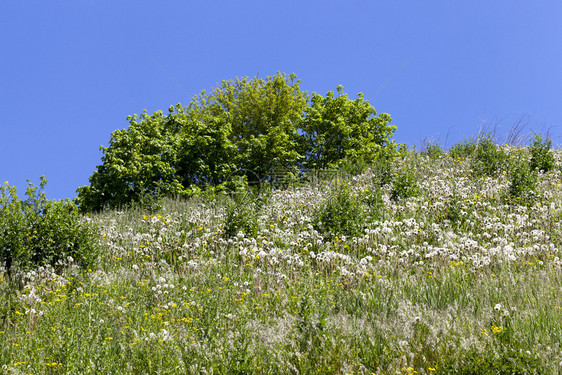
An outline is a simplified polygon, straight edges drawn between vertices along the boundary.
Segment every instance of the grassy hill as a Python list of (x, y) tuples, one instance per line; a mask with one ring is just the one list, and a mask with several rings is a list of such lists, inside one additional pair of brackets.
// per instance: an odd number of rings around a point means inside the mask
[(559, 151), (549, 151), (555, 161), (548, 172), (537, 172), (538, 155), (532, 148), (492, 147), (479, 153), (468, 144), (446, 154), (433, 147), (425, 153), (411, 152), (392, 163), (375, 165), (359, 176), (332, 175), (318, 178), (307, 185), (213, 199), (198, 198), (187, 201), (165, 200), (157, 211), (127, 210), (106, 212), (83, 218), (97, 226), (100, 256), (95, 268), (81, 269), (69, 258), (64, 266), (46, 266), (27, 272), (16, 272), (12, 281), (0, 273), (0, 366), (4, 373), (23, 374), (107, 373), (202, 374), (374, 374), (555, 374), (562, 365), (562, 307), (561, 236), (562, 192)]

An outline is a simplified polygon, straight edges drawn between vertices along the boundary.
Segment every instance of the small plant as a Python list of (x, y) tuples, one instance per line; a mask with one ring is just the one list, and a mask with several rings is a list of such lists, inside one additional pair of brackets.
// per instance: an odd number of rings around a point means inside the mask
[(443, 218), (449, 221), (453, 227), (458, 227), (464, 224), (468, 218), (466, 208), (463, 203), (458, 194), (457, 191), (454, 191), (453, 195), (446, 206), (446, 209)]
[(543, 139), (540, 135), (536, 134), (532, 141), (531, 145), (529, 149), (531, 155), (530, 166), (531, 170), (536, 170), (544, 172), (547, 172), (555, 168), (555, 161), (553, 153), (551, 152), (552, 144), (551, 140), (547, 139), (543, 140)]
[(313, 227), (328, 238), (332, 238), (338, 235), (344, 235), (353, 236), (358, 234), (362, 231), (364, 223), (364, 214), (361, 207), (361, 203), (358, 197), (354, 196), (347, 185), (344, 185), (339, 187), (324, 203), (316, 213), (313, 219)]
[(372, 165), (371, 170), (373, 175), (372, 180), (373, 184), (376, 186), (382, 187), (387, 184), (391, 184), (394, 178), (393, 171), (393, 159), (381, 158), (376, 162)]
[(476, 176), (497, 176), (507, 163), (507, 157), (501, 147), (495, 144), (490, 134), (485, 134), (480, 136), (480, 138), (475, 150), (472, 160), (472, 168)]
[(362, 200), (368, 208), (368, 213), (371, 218), (376, 220), (380, 219), (383, 215), (385, 205), (384, 203), (381, 188), (375, 185), (373, 188), (365, 190), (362, 195)]
[(449, 156), (454, 159), (471, 157), (474, 153), (476, 149), (477, 141), (473, 138), (469, 138), (458, 143), (451, 147), (449, 151)]
[(489, 350), (484, 352), (480, 352), (475, 349), (466, 352), (464, 356), (459, 358), (455, 358), (437, 367), (438, 371), (437, 374), (471, 374), (475, 375), (490, 374), (545, 374), (541, 361), (537, 358), (523, 351), (519, 351), (512, 347), (503, 347), (498, 354)]
[(432, 143), (430, 140), (423, 145), (423, 149), (422, 153), (423, 153), (429, 156), (430, 158), (435, 159), (439, 158), (444, 156), (445, 154), (439, 143)]
[(510, 185), (507, 194), (506, 199), (513, 202), (519, 200), (526, 201), (535, 197), (536, 198), (538, 178), (536, 170), (530, 166), (528, 162), (518, 159), (513, 164), (509, 172), (508, 177)]
[(43, 191), (48, 181), (42, 175), (39, 188), (30, 183), (26, 193), (28, 199), (21, 201), (17, 195), (16, 188), (6, 184), (0, 188), (0, 258), (5, 264), (9, 276), (13, 263), (17, 263), (23, 268), (49, 264), (54, 266), (73, 261), (84, 267), (91, 266), (97, 256), (97, 250), (94, 244), (94, 231), (92, 225), (82, 222), (78, 209), (75, 204), (69, 201), (48, 201)]
[(412, 197), (419, 195), (420, 189), (418, 185), (417, 176), (414, 172), (410, 171), (405, 171), (397, 176), (390, 194), (392, 200), (406, 199)]
[(231, 202), (228, 205), (226, 211), (226, 215), (223, 227), (223, 236), (227, 237), (234, 237), (240, 232), (249, 237), (254, 237), (258, 231), (258, 216), (257, 214), (258, 208), (248, 195), (233, 195)]

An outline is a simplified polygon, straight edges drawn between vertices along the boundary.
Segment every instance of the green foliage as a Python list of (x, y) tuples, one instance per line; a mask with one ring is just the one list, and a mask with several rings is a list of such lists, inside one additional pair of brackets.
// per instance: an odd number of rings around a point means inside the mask
[(365, 216), (362, 209), (360, 198), (355, 196), (348, 185), (340, 185), (333, 193), (321, 206), (314, 215), (313, 220), (313, 225), (316, 230), (324, 235), (328, 238), (332, 238), (339, 235), (355, 236), (361, 233), (363, 229)]
[(450, 157), (455, 159), (460, 158), (465, 158), (470, 157), (474, 154), (477, 147), (477, 141), (473, 137), (464, 140), (452, 146), (448, 153)]
[(246, 237), (254, 237), (258, 231), (258, 208), (255, 202), (248, 196), (244, 194), (234, 194), (226, 209), (226, 216), (222, 229), (223, 236), (227, 238), (236, 236), (239, 232), (243, 233)]
[(464, 224), (467, 219), (467, 210), (459, 196), (458, 192), (454, 191), (453, 195), (447, 204), (444, 215), (444, 219), (449, 220), (449, 221), (453, 227), (458, 227), (463, 224)]
[(439, 143), (437, 143), (427, 142), (424, 146), (423, 153), (427, 155), (431, 158), (433, 159), (443, 157), (445, 154)]
[(229, 182), (230, 176), (244, 174), (249, 185), (272, 182), (279, 177), (275, 171), (284, 170), (283, 181), (290, 177), (296, 180), (305, 169), (333, 167), (342, 168), (351, 173), (361, 172), (373, 161), (381, 157), (392, 158), (397, 154), (397, 145), (390, 139), (395, 129), (388, 114), (376, 115), (374, 108), (359, 94), (356, 100), (350, 100), (339, 85), (337, 98), (330, 91), (325, 98), (314, 93), (311, 100), (300, 87), (295, 75), (278, 74), (264, 79), (256, 77), (252, 79), (245, 78), (225, 81), (209, 93), (204, 91), (185, 106), (178, 104), (169, 108), (169, 115), (164, 115), (160, 110), (149, 116), (146, 112), (128, 117), (129, 128), (112, 132), (109, 147), (102, 147), (102, 162), (89, 179), (90, 184), (79, 188), (76, 203), (83, 211), (92, 211), (128, 206), (141, 200), (150, 201), (149, 196), (174, 196), (189, 197), (210, 188), (219, 188)]
[(90, 185), (78, 188), (78, 195), (76, 202), (82, 210), (99, 210), (109, 207), (124, 207), (147, 195), (153, 195), (159, 192), (165, 195), (172, 195), (184, 193), (180, 178), (176, 172), (175, 163), (179, 146), (177, 137), (169, 136), (168, 123), (160, 110), (150, 117), (145, 111), (140, 117), (136, 115), (129, 117), (130, 125), (127, 130), (116, 130), (112, 133), (109, 147), (100, 147), (104, 154), (102, 158), (103, 164), (98, 166), (90, 178)]
[(509, 187), (507, 193), (506, 199), (512, 202), (522, 202), (531, 203), (536, 196), (537, 190), (538, 178), (536, 169), (532, 169), (529, 163), (519, 157), (512, 164), (508, 173)]
[(39, 188), (30, 183), (26, 192), (27, 198), (23, 201), (18, 198), (15, 186), (11, 187), (7, 183), (0, 187), (0, 260), (6, 263), (9, 274), (13, 263), (17, 262), (23, 268), (28, 268), (39, 265), (50, 264), (54, 266), (68, 263), (70, 257), (76, 262), (84, 267), (92, 265), (97, 255), (97, 251), (94, 241), (94, 231), (92, 226), (82, 221), (78, 209), (71, 201), (48, 201), (43, 191), (47, 181), (42, 175)]
[(547, 172), (555, 168), (555, 161), (554, 156), (551, 150), (552, 148), (552, 144), (551, 140), (547, 139), (543, 140), (543, 139), (540, 135), (536, 134), (531, 143), (529, 150), (531, 155), (530, 166), (531, 170), (536, 170), (540, 171)]
[(485, 134), (480, 136), (479, 140), (472, 158), (472, 168), (476, 176), (496, 176), (507, 166), (507, 157), (501, 147), (495, 144), (490, 134)]
[(382, 187), (387, 184), (391, 184), (394, 180), (393, 165), (393, 161), (387, 158), (381, 158), (371, 165), (371, 171), (373, 176), (372, 179), (373, 184), (377, 186)]
[(396, 178), (393, 185), (390, 195), (392, 200), (406, 199), (412, 197), (418, 196), (421, 190), (418, 185), (418, 178), (415, 172), (408, 170), (403, 170)]
[(497, 353), (491, 350), (481, 352), (476, 349), (472, 349), (464, 353), (464, 357), (456, 357), (445, 362), (437, 367), (437, 374), (489, 375), (502, 374), (516, 374), (520, 375), (527, 374), (544, 374), (543, 365), (539, 359), (523, 351), (519, 351), (514, 347), (505, 347)]
[(304, 166), (308, 168), (325, 168), (329, 166), (335, 166), (345, 161), (370, 163), (382, 157), (394, 157), (397, 153), (397, 145), (390, 139), (397, 127), (390, 125), (391, 117), (385, 113), (376, 116), (376, 111), (360, 92), (355, 100), (350, 100), (340, 84), (337, 97), (331, 90), (325, 97), (316, 93), (312, 94), (311, 103), (302, 122), (301, 152), (306, 159)]
[[(301, 91), (299, 83), (294, 74), (288, 76), (279, 73), (275, 76), (262, 79), (255, 78), (251, 79), (245, 78), (222, 82), (221, 86), (204, 99), (206, 106), (202, 110), (208, 109), (215, 117), (228, 119), (232, 129), (229, 138), (235, 143), (237, 151), (235, 161), (236, 167), (256, 173), (260, 180), (266, 177), (272, 169), (282, 168), (296, 171), (297, 163), (301, 156), (297, 151), (298, 127), (307, 104), (307, 97), (305, 92)], [(254, 177), (248, 176), (249, 182)]]
[(362, 201), (367, 205), (368, 209), (368, 213), (371, 219), (378, 220), (382, 218), (384, 211), (385, 205), (383, 199), (383, 195), (380, 187), (375, 186), (371, 189), (367, 189), (362, 195)]

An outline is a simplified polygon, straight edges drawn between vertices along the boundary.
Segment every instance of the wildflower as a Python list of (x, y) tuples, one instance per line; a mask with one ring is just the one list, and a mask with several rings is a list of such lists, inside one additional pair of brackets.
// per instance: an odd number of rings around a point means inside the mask
[(494, 308), (495, 311), (500, 311), (502, 308), (501, 303), (500, 305), (499, 303), (495, 305)]

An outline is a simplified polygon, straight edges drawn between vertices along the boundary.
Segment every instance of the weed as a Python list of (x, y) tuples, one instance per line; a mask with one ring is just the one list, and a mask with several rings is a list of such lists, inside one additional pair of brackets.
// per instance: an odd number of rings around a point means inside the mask
[(418, 179), (416, 173), (412, 171), (402, 171), (396, 178), (393, 185), (390, 195), (391, 199), (394, 200), (405, 199), (419, 195), (420, 191), (421, 191), (418, 185)]
[(507, 157), (501, 147), (495, 144), (490, 134), (481, 135), (472, 158), (472, 163), (471, 165), (474, 173), (477, 177), (486, 176), (496, 176), (504, 169), (507, 164)]
[(531, 170), (536, 170), (546, 172), (553, 170), (555, 166), (555, 161), (554, 156), (551, 149), (552, 148), (552, 144), (551, 140), (547, 139), (543, 140), (543, 139), (540, 135), (536, 134), (532, 141), (529, 151), (531, 155), (530, 166)]
[(344, 184), (338, 187), (314, 215), (313, 222), (315, 229), (329, 238), (339, 235), (343, 235), (352, 236), (361, 233), (364, 223), (364, 214), (362, 210), (360, 199), (352, 193), (349, 186)]

